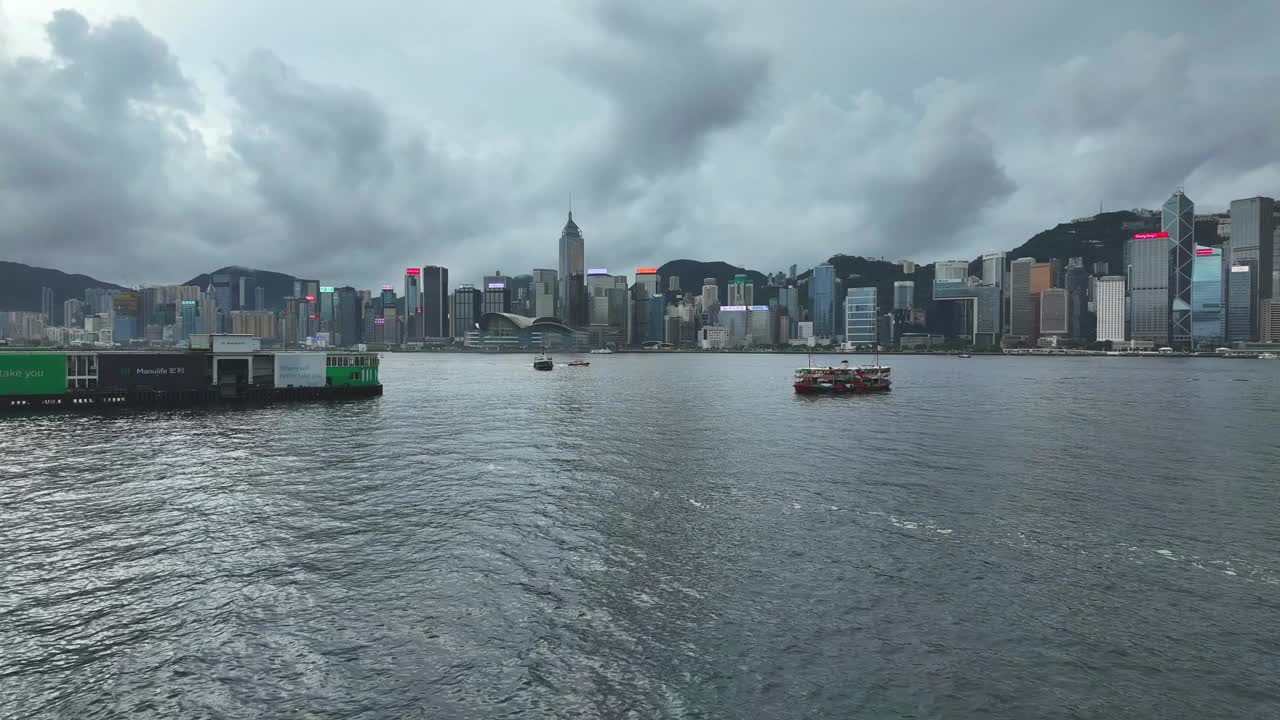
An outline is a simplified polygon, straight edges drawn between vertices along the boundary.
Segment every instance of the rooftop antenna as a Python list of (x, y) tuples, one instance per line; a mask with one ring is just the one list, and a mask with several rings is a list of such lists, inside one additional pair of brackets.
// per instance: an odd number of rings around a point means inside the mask
[(569, 193), (568, 202), (569, 217), (572, 218), (572, 192), (570, 189)]

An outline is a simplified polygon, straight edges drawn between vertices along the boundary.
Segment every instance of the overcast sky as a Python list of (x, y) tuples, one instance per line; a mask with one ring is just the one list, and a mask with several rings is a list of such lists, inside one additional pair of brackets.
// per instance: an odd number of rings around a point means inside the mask
[(727, 261), (764, 271), (814, 264), (837, 252), (929, 261), (1015, 247), (1040, 229), (1104, 208), (1156, 207), (1180, 184), (1203, 211), (1222, 209), (1233, 197), (1280, 194), (1280, 6), (1277, 0), (1124, 2), (1093, 0), (751, 0), (692, 2), (317, 0), (88, 0), (66, 8), (36, 0), (0, 0), (0, 257), (129, 284), (179, 282), (222, 265), (239, 264), (366, 287), (398, 280), (407, 265), (443, 264), (457, 281), (478, 281), (480, 273), (556, 266), (557, 240), (570, 199), (585, 236), (588, 265), (626, 271), (680, 257)]

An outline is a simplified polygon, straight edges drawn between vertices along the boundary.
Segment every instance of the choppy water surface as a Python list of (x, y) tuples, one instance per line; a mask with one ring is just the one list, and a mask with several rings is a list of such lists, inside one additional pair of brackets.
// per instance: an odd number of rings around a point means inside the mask
[(9, 718), (664, 718), (1032, 717), (1275, 718), (1280, 710), (1280, 364), (1261, 361), (894, 357), (897, 386), (887, 397), (797, 398), (788, 385), (796, 356), (591, 356), (591, 368), (535, 373), (526, 356), (387, 356), (383, 361), (387, 396), (375, 401), (246, 411), (0, 419), (0, 717)]

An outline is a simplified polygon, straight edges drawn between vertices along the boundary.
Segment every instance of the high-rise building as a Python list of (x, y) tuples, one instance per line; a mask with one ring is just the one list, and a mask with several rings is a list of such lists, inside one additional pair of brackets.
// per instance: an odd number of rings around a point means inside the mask
[(84, 304), (79, 298), (73, 298), (63, 302), (63, 325), (66, 327), (83, 327), (84, 314)]
[(961, 282), (965, 281), (968, 275), (968, 268), (969, 264), (967, 261), (953, 260), (935, 262), (935, 274), (934, 279), (938, 282)]
[(561, 320), (572, 327), (586, 325), (587, 316), (585, 282), (585, 269), (584, 238), (580, 229), (574, 221), (571, 210), (559, 240), (559, 259), (560, 305)]
[(657, 268), (651, 267), (642, 267), (636, 268), (635, 277), (635, 283), (643, 288), (649, 298), (654, 297), (660, 294), (660, 288), (659, 277), (657, 273)]
[(1040, 296), (1040, 324), (1039, 332), (1040, 336), (1055, 335), (1064, 337), (1069, 334), (1069, 307), (1067, 290), (1060, 288), (1049, 288), (1041, 291)]
[(256, 292), (258, 288), (256, 278), (251, 276), (242, 276), (238, 278), (238, 302), (235, 309), (243, 310), (258, 309), (254, 307)]
[(1009, 282), (1007, 256), (1005, 252), (986, 253), (982, 258), (982, 284), (987, 285), (998, 286), (1007, 292)]
[(894, 281), (894, 310), (910, 310), (914, 304), (914, 295), (915, 285), (914, 281)]
[(1095, 287), (1095, 302), (1097, 323), (1096, 338), (1099, 342), (1109, 341), (1120, 342), (1125, 340), (1125, 276), (1105, 276), (1097, 279)]
[[(450, 313), (449, 270), (441, 266), (428, 265), (422, 268), (422, 289), (421, 300), (423, 323), (423, 338), (445, 338), (451, 336)], [(551, 292), (555, 294), (554, 284)]]
[(211, 276), (211, 293), (219, 309), (223, 312), (229, 312), (234, 309), (233, 305), (232, 278), (231, 274), (221, 273), (217, 273)]
[(483, 291), (481, 309), (481, 314), (494, 313), (509, 313), (511, 309), (511, 299), (510, 292), (506, 285), (505, 281), (495, 281), (490, 278)]
[(469, 284), (460, 284), (451, 295), (450, 312), (450, 318), (452, 326), (452, 336), (457, 340), (465, 340), (470, 333), (476, 330), (476, 325), (480, 315), (483, 295), (480, 291)]
[(557, 306), (558, 272), (553, 269), (533, 269), (534, 280), (533, 289), (534, 313), (535, 317), (557, 317)]
[[(1270, 196), (1233, 200), (1230, 206), (1230, 242), (1231, 256), (1227, 261), (1232, 266), (1249, 265), (1251, 269), (1249, 276), (1253, 284), (1250, 301), (1253, 325), (1250, 332), (1251, 339), (1259, 337), (1258, 312), (1261, 298), (1274, 296), (1272, 276), (1275, 268), (1275, 201)], [(1239, 333), (1239, 328), (1229, 331), (1233, 337)]]
[(1176, 190), (1162, 208), (1162, 232), (1168, 233), (1170, 258), (1168, 287), (1170, 315), (1169, 319), (1168, 342), (1188, 347), (1192, 344), (1192, 277), (1194, 250), (1194, 203), (1180, 190)]
[(198, 300), (180, 300), (177, 322), (176, 341), (185, 343), (189, 341), (191, 334), (199, 334)]
[(704, 278), (702, 289), (702, 302), (705, 313), (720, 305), (718, 290), (718, 284), (715, 278)]
[(55, 311), (55, 293), (51, 288), (45, 287), (41, 287), (41, 314), (44, 315), (46, 325), (57, 325), (59, 319)]
[(1094, 337), (1093, 318), (1089, 311), (1090, 276), (1088, 270), (1080, 263), (1070, 264), (1065, 272), (1064, 285), (1068, 298), (1068, 311), (1070, 334), (1073, 338), (1082, 339)]
[(1191, 305), (1192, 335), (1196, 346), (1208, 345), (1215, 347), (1222, 344), (1226, 337), (1226, 324), (1224, 296), (1224, 271), (1221, 247), (1208, 247), (1196, 245), (1195, 249), (1192, 272)]
[(1253, 259), (1244, 263), (1230, 266), (1227, 276), (1227, 325), (1226, 330), (1228, 342), (1250, 341), (1260, 337), (1254, 333), (1259, 326), (1257, 320), (1258, 306), (1255, 302), (1255, 287)]
[(414, 341), (423, 338), (421, 277), (422, 271), (421, 267), (410, 267), (405, 269), (404, 282), (404, 312), (405, 334), (406, 340)]
[(913, 274), (916, 268), (916, 263), (913, 261), (904, 259), (897, 262), (896, 264), (899, 265), (903, 273), (908, 275)]
[(253, 309), (256, 311), (262, 311), (266, 310), (265, 293), (265, 289), (261, 286), (254, 287), (254, 300)]
[(728, 295), (726, 304), (731, 305), (742, 305), (749, 306), (754, 305), (754, 288), (753, 283), (749, 276), (745, 274), (737, 274), (730, 283), (728, 287)]
[(797, 265), (793, 264), (789, 267), (788, 279), (791, 281), (795, 281), (797, 274)]
[(1267, 298), (1262, 300), (1260, 307), (1259, 318), (1260, 333), (1259, 340), (1265, 343), (1275, 343), (1280, 342), (1280, 299), (1274, 298)]
[(118, 292), (112, 296), (112, 328), (114, 341), (118, 343), (126, 343), (130, 340), (139, 337), (138, 326), (139, 292), (132, 290)]
[(230, 324), (229, 331), (234, 334), (241, 335), (250, 335), (262, 339), (276, 339), (278, 331), (278, 324), (274, 313), (269, 311), (232, 311), (229, 315)]
[(647, 318), (644, 342), (664, 342), (665, 330), (664, 320), (666, 313), (666, 305), (665, 298), (661, 296), (654, 296), (647, 299)]
[(834, 315), (835, 309), (835, 282), (834, 267), (826, 262), (814, 268), (812, 275), (809, 279), (809, 293), (811, 317), (813, 324), (813, 331), (816, 337), (825, 338), (834, 337), (835, 333)]
[(1058, 287), (1057, 279), (1058, 269), (1056, 260), (1033, 263), (1030, 269), (1029, 290), (1032, 295), (1039, 295), (1043, 290)]
[(353, 347), (363, 341), (363, 305), (359, 293), (351, 286), (337, 288), (335, 292), (335, 320), (334, 327), (337, 335), (333, 340), (334, 344), (341, 347)]
[[(1004, 302), (1002, 288), (992, 285), (970, 285), (965, 281), (935, 282), (933, 289), (933, 300), (928, 312), (930, 330), (949, 337), (967, 337), (976, 348), (997, 348), (1004, 327)], [(899, 317), (905, 322), (907, 313), (899, 313), (892, 324), (897, 324)], [(887, 339), (881, 338), (882, 343)]]
[(852, 287), (847, 292), (844, 305), (845, 333), (845, 345), (850, 348), (869, 348), (875, 346), (877, 342), (878, 309), (877, 298), (877, 287)]
[(1127, 242), (1129, 261), (1127, 285), (1130, 297), (1130, 339), (1143, 340), (1164, 346), (1169, 340), (1170, 322), (1170, 295), (1169, 284), (1174, 271), (1170, 264), (1174, 258), (1169, 239), (1164, 233), (1139, 233)]
[(680, 279), (678, 275), (672, 275), (668, 277), (668, 291), (677, 293), (681, 291), (680, 283)]
[(796, 324), (800, 319), (800, 302), (799, 289), (793, 285), (779, 289), (777, 303), (784, 313), (788, 329), (788, 338), (796, 335)]
[(1037, 319), (1033, 311), (1031, 287), (1031, 270), (1036, 263), (1033, 258), (1025, 257), (1010, 262), (1010, 335), (1029, 339), (1034, 336)]

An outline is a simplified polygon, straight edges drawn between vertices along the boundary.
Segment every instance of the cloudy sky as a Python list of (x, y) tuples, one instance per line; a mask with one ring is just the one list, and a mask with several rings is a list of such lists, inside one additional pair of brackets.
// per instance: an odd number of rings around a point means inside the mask
[(177, 282), (221, 265), (241, 264), (368, 287), (397, 279), (406, 265), (444, 264), (463, 282), (497, 269), (510, 274), (556, 265), (556, 242), (570, 198), (587, 240), (588, 265), (627, 269), (682, 257), (728, 261), (766, 271), (813, 264), (837, 252), (928, 261), (1014, 247), (1040, 229), (1099, 208), (1156, 207), (1179, 184), (1205, 210), (1221, 209), (1234, 197), (1280, 193), (1280, 4), (1273, 0), (1140, 2), (1031, 0), (705, 0), (701, 2), (314, 0), (88, 0), (66, 7), (35, 0), (0, 0), (0, 257), (131, 284)]

